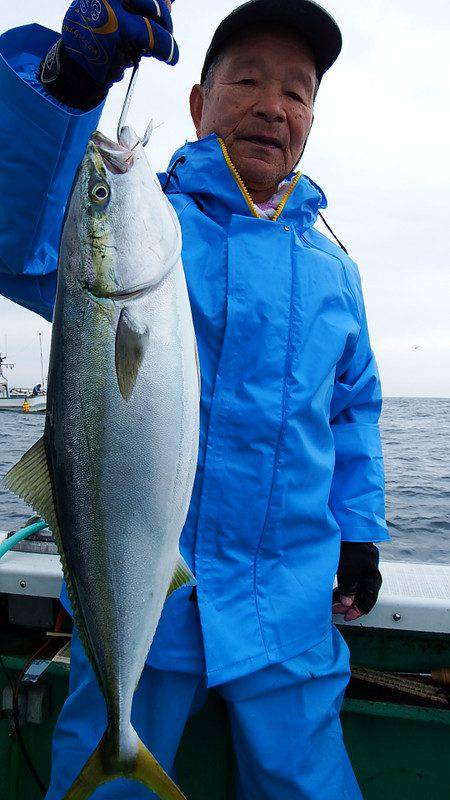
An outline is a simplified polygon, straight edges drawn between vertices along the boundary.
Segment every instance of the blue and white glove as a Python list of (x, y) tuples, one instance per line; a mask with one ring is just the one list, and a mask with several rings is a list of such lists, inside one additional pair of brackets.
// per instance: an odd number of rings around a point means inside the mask
[(91, 76), (98, 85), (108, 89), (114, 82), (121, 80), (126, 67), (130, 66), (142, 56), (152, 56), (171, 65), (176, 65), (179, 57), (178, 47), (173, 37), (173, 27), (171, 14), (164, 0), (73, 0), (64, 18), (62, 29), (62, 40), (66, 54)]
[(173, 27), (170, 9), (170, 0), (73, 0), (64, 18), (61, 38), (54, 45), (42, 63), (40, 74), (41, 82), (48, 91), (65, 104), (83, 109), (92, 108), (103, 100), (112, 84), (122, 79), (125, 69), (139, 61), (141, 56), (151, 56), (170, 65), (175, 65), (179, 57), (178, 47), (172, 35)]

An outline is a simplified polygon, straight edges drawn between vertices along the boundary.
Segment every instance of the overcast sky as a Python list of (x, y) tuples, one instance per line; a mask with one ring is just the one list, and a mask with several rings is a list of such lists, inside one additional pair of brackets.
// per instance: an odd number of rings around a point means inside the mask
[[(300, 168), (322, 187), (329, 200), (327, 219), (360, 266), (373, 345), (376, 352), (385, 396), (450, 396), (450, 273), (448, 253), (449, 223), (450, 129), (448, 107), (450, 92), (450, 5), (448, 0), (370, 0), (324, 0), (323, 4), (335, 17), (343, 30), (344, 48), (340, 59), (323, 81), (316, 107), (316, 121)], [(160, 125), (146, 150), (155, 168), (165, 168), (172, 152), (194, 133), (187, 108), (190, 86), (197, 81), (209, 41), (218, 22), (239, 3), (232, 0), (175, 0), (174, 23), (182, 55), (175, 70), (147, 59), (143, 65), (130, 113), (130, 124), (142, 133), (151, 117)], [(49, 349), (50, 324), (0, 298), (0, 350), (4, 352), (4, 338), (8, 336), (8, 355), (16, 366), (10, 375), (11, 385), (31, 385), (39, 379), (38, 331), (43, 331), (46, 357)], [(59, 30), (68, 0), (24, 0), (19, 4), (1, 2), (0, 30), (34, 22)], [(100, 126), (105, 133), (114, 135), (126, 86), (122, 84), (111, 91)]]

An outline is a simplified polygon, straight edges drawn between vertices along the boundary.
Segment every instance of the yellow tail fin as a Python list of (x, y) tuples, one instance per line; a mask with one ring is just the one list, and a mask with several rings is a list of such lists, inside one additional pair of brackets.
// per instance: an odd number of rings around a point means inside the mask
[(88, 800), (98, 787), (119, 777), (124, 777), (130, 780), (138, 781), (157, 794), (160, 800), (187, 800), (142, 742), (138, 739), (138, 753), (135, 766), (132, 772), (123, 773), (118, 771), (114, 773), (105, 771), (105, 757), (107, 750), (107, 734), (105, 734), (94, 752), (88, 760), (70, 789), (65, 795), (63, 800)]

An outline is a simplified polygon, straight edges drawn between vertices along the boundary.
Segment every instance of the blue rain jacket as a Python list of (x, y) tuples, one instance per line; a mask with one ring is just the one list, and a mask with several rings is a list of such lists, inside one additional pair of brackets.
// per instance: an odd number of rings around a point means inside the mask
[[(182, 155), (186, 161), (178, 164), (166, 190), (182, 223), (183, 256), (199, 349), (202, 376), (201, 423), (198, 467), (191, 504), (181, 542), (182, 553), (197, 575), (200, 622), (186, 592), (176, 592), (166, 605), (150, 657), (160, 666), (171, 656), (181, 667), (190, 643), (202, 636), (209, 685), (221, 683), (304, 652), (324, 639), (330, 632), (332, 587), (342, 540), (379, 542), (389, 538), (385, 521), (383, 460), (378, 423), (382, 401), (378, 371), (370, 344), (359, 273), (354, 261), (313, 227), (320, 208), (327, 207), (323, 193), (307, 176), (301, 176), (276, 222), (255, 218), (215, 135), (196, 142), (188, 143), (173, 156), (172, 165)], [(86, 114), (62, 107), (45, 93), (36, 76), (39, 63), (57, 35), (36, 25), (7, 32), (1, 39), (0, 94), (1, 135), (0, 293), (51, 319), (59, 238), (65, 203), (89, 134), (96, 126), (101, 108)]]

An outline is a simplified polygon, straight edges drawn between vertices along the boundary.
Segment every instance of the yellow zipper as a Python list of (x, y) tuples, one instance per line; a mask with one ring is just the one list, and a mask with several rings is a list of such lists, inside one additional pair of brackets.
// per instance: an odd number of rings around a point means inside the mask
[(297, 184), (301, 177), (302, 173), (298, 172), (292, 181), (289, 189), (286, 193), (279, 205), (271, 221), (277, 221), (294, 190)]
[[(231, 159), (224, 141), (219, 137), (218, 141), (221, 147), (226, 163), (242, 193), (253, 216), (257, 218), (261, 218), (261, 216), (258, 212), (247, 188), (243, 180)], [(289, 189), (284, 196), (277, 209), (271, 221), (277, 221), (281, 214), (301, 177), (302, 173), (297, 173), (291, 184)]]

